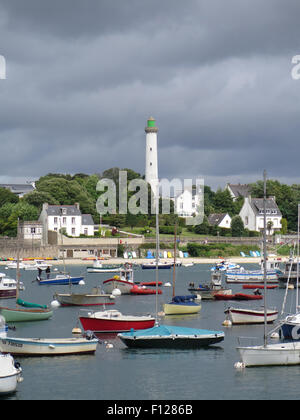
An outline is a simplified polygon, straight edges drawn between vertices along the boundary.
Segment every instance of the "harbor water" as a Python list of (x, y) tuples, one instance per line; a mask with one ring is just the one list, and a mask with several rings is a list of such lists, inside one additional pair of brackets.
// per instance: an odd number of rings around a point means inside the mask
[[(247, 337), (247, 344), (263, 344), (263, 325), (223, 327), (225, 317), (224, 310), (229, 306), (239, 307), (244, 306), (255, 307), (263, 305), (263, 301), (242, 302), (224, 301), (201, 301), (201, 311), (197, 315), (161, 317), (160, 321), (165, 324), (224, 331), (225, 335), (224, 341), (209, 348), (194, 350), (137, 350), (129, 349), (114, 335), (102, 335), (102, 340), (94, 355), (49, 357), (15, 357), (22, 365), (24, 381), (18, 385), (16, 394), (1, 398), (15, 400), (179, 400), (262, 400), (299, 399), (300, 366), (250, 368), (239, 370), (233, 366), (240, 359), (236, 349), (239, 337)], [(73, 328), (78, 325), (79, 307), (60, 307), (54, 310), (53, 318), (45, 321), (15, 324), (16, 330), (9, 330), (8, 335), (18, 337), (71, 337)], [(55, 292), (69, 292), (69, 286), (39, 285), (35, 280), (36, 272), (21, 270), (21, 279), (26, 287), (20, 297), (25, 300), (49, 305)], [(194, 281), (195, 285), (209, 282), (212, 265), (198, 264), (191, 267), (176, 267), (176, 295), (187, 295), (189, 283)], [(116, 297), (115, 304), (107, 309), (118, 309), (124, 314), (155, 314), (155, 295), (132, 296), (123, 295)], [(115, 274), (87, 273), (85, 265), (66, 266), (71, 275), (84, 275), (85, 286), (72, 286), (73, 291), (87, 292)], [(285, 290), (278, 288), (267, 292), (267, 307), (275, 307), (281, 311)], [(143, 270), (137, 267), (134, 271), (135, 281), (155, 281), (155, 270)], [(158, 296), (159, 311), (162, 311), (162, 304), (171, 300), (172, 288), (162, 286), (162, 294)], [(296, 290), (290, 290), (288, 296), (285, 312), (294, 312)], [(173, 269), (169, 270), (159, 270), (159, 281), (172, 283)], [(1, 306), (14, 306), (14, 299), (1, 299)], [(0, 270), (15, 279), (15, 270), (5, 270), (3, 265)], [(242, 285), (226, 285), (235, 292), (242, 291)], [(245, 264), (245, 268), (257, 269), (257, 265)], [(244, 293), (254, 293), (250, 289)], [(84, 310), (96, 310), (91, 307)]]

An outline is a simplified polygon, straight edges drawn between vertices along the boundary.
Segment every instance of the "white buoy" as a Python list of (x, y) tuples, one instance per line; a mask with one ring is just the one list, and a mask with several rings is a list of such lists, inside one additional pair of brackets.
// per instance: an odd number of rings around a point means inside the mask
[(114, 347), (112, 343), (108, 343), (104, 346), (108, 349), (109, 348), (113, 348)]
[(278, 332), (273, 332), (270, 336), (271, 339), (279, 339), (280, 337)]
[(164, 283), (164, 286), (167, 287), (171, 287), (172, 286), (171, 283), (167, 282), (168, 283)]
[(115, 299), (115, 297), (112, 293), (109, 297), (111, 298), (109, 299)]
[(114, 296), (118, 296), (122, 294), (121, 293), (120, 289), (116, 288), (112, 291), (112, 295)]
[(85, 285), (85, 284), (84, 280), (80, 280), (79, 285), (82, 285), (80, 286), (84, 285)]
[(228, 319), (225, 319), (222, 324), (223, 326), (230, 327), (232, 326), (232, 322)]
[(78, 327), (74, 327), (72, 330), (72, 334), (77, 335), (81, 335), (82, 333), (81, 329)]
[(51, 307), (53, 308), (57, 308), (61, 306), (59, 302), (57, 300), (53, 300), (51, 303)]

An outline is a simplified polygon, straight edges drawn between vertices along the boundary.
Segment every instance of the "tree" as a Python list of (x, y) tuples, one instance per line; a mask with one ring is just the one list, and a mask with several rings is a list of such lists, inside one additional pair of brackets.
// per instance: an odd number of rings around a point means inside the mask
[(227, 213), (232, 216), (234, 213), (234, 203), (232, 198), (228, 189), (223, 190), (219, 189), (218, 189), (214, 197), (213, 204), (216, 212), (219, 213)]
[(240, 216), (237, 215), (232, 218), (231, 224), (232, 236), (234, 237), (238, 237), (243, 236), (244, 232), (244, 225), (242, 220)]
[(8, 189), (6, 188), (0, 188), (0, 207), (7, 203), (17, 203), (19, 200), (18, 196), (17, 196)]
[(197, 224), (194, 228), (194, 232), (197, 234), (209, 234), (210, 230), (210, 225), (207, 216), (204, 216), (202, 224), (198, 225)]

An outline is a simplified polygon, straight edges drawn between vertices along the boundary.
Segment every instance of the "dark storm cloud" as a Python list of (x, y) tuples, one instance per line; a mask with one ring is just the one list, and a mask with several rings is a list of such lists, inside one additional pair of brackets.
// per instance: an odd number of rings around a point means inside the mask
[(168, 178), (201, 175), (216, 186), (232, 179), (243, 182), (260, 176), (265, 167), (274, 178), (298, 179), (298, 147), (300, 82), (291, 78), (291, 57), (299, 53), (300, 28), (297, 21), (300, 10), (299, 1), (220, 1), (122, 0), (82, 1), (11, 0), (0, 2), (0, 52), (7, 59), (7, 81), (0, 80), (0, 142), (2, 152), (0, 156), (0, 177), (38, 177), (48, 172), (100, 172), (112, 166), (129, 167), (144, 173), (145, 123), (150, 114), (156, 118), (159, 129), (159, 176)]

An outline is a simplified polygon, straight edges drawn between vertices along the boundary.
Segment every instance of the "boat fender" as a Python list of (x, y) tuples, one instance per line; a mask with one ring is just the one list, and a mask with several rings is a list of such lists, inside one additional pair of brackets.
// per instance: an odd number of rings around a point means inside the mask
[(14, 366), (16, 369), (20, 369), (21, 366), (19, 362), (16, 361), (14, 364)]
[(87, 330), (85, 336), (87, 340), (91, 340), (95, 338), (95, 336), (93, 332), (89, 330)]
[(55, 349), (55, 345), (51, 344), (49, 344), (49, 348), (51, 349)]

